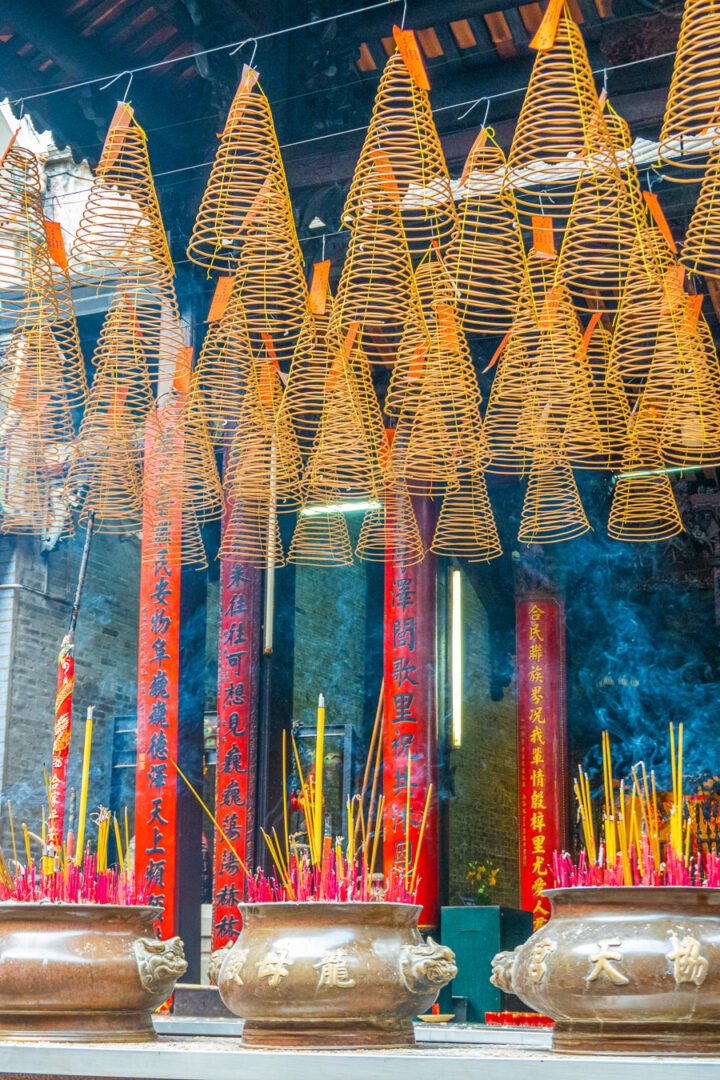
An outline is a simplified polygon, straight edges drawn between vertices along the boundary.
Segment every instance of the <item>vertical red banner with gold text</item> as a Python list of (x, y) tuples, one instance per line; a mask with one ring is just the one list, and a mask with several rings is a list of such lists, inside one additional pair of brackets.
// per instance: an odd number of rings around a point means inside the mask
[[(237, 905), (243, 898), (244, 875), (236, 855), (246, 863), (250, 846), (248, 835), (252, 817), (249, 813), (253, 777), (250, 770), (254, 737), (251, 729), (255, 671), (255, 646), (258, 630), (258, 611), (261, 576), (257, 570), (240, 561), (225, 557), (221, 562), (218, 693), (218, 719), (216, 785), (216, 818), (227, 839), (217, 832), (215, 837), (213, 911), (213, 948), (217, 949), (238, 936), (241, 926)], [(229, 499), (225, 519), (232, 512)]]
[(138, 727), (135, 820), (135, 868), (138, 879), (147, 874), (150, 885), (150, 904), (164, 908), (156, 923), (157, 936), (168, 937), (176, 933), (175, 890), (175, 861), (177, 778), (172, 762), (177, 760), (178, 720), (181, 547), (182, 512), (179, 500), (166, 491), (158, 498), (165, 461), (174, 461), (182, 451), (182, 440), (176, 415), (165, 414), (160, 429), (152, 419), (147, 422), (145, 438), (145, 469), (142, 542), (138, 677)]
[[(385, 566), (384, 643), (385, 709), (383, 764), (384, 819), (383, 862), (386, 882), (393, 866), (402, 873), (405, 867), (406, 814), (408, 779), (408, 757), (410, 766), (410, 841), (407, 862), (412, 871), (429, 785), (433, 787), (417, 870), (418, 903), (422, 905), (420, 924), (426, 928), (439, 925), (438, 859), (437, 764), (435, 702), (435, 581), (436, 565), (434, 556), (429, 551), (422, 563), (405, 568), (389, 558)], [(418, 524), (423, 532), (424, 513), (430, 511), (421, 500), (417, 507)]]
[(532, 911), (535, 929), (544, 924), (550, 916), (550, 903), (541, 893), (552, 886), (552, 854), (564, 846), (566, 806), (565, 664), (564, 645), (564, 603), (557, 596), (535, 593), (518, 599), (516, 606), (516, 628), (518, 703), (518, 739), (521, 908)]

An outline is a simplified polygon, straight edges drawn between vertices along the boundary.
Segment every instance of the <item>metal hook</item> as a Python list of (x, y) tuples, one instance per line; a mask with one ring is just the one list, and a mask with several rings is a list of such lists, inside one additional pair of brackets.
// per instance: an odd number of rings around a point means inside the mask
[(490, 103), (491, 99), (488, 97), (481, 97), (471, 104), (469, 108), (456, 119), (461, 120), (468, 116), (480, 103), (484, 101), (487, 103), (484, 118), (482, 123), (482, 127), (485, 127), (489, 111)]
[(124, 94), (122, 99), (123, 103), (127, 102), (128, 95), (133, 78), (133, 73), (129, 71), (129, 77), (128, 82), (126, 86)]
[(21, 121), (24, 115), (24, 111), (25, 103), (24, 99), (19, 99), (20, 108), (20, 112), (18, 118), (18, 122)]
[(647, 178), (648, 190), (651, 194), (653, 191), (653, 186), (656, 180), (664, 181), (665, 177), (658, 170), (653, 167), (649, 167), (647, 174)]
[(607, 95), (608, 83), (608, 72), (607, 68), (603, 68), (603, 88)]
[(254, 48), (249, 62), (248, 67), (252, 68), (253, 66), (258, 46), (258, 42), (257, 38), (252, 37), (246, 39), (239, 43), (237, 47), (231, 51), (228, 55), (232, 57), (236, 55), (244, 46), (250, 42), (254, 42)]
[(322, 246), (321, 261), (325, 262), (325, 247), (326, 235), (324, 232), (322, 235)]
[(101, 90), (106, 90), (125, 75), (129, 75), (129, 81), (125, 93), (125, 97), (121, 100), (125, 101), (127, 97), (127, 93), (133, 78), (132, 72), (128, 70), (124, 70), (113, 76), (109, 81), (99, 88)]
[(407, 12), (407, 0), (403, 0), (403, 11), (401, 21), (401, 29), (405, 29), (405, 24)]

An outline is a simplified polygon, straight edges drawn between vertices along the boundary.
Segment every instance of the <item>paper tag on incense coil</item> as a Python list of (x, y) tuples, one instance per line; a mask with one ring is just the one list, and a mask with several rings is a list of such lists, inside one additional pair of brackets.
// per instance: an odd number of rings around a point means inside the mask
[(192, 377), (192, 364), (193, 350), (192, 346), (184, 346), (179, 349), (177, 354), (173, 382), (173, 388), (181, 394), (187, 394), (190, 389)]
[(60, 223), (49, 219), (45, 219), (45, 229), (47, 237), (49, 254), (51, 259), (65, 271), (68, 267), (68, 261), (62, 231), (62, 227)]
[(695, 328), (699, 318), (702, 305), (704, 298), (704, 294), (697, 294), (689, 296), (688, 299), (683, 322), (685, 327), (690, 330)]
[(110, 169), (120, 153), (124, 139), (134, 119), (134, 112), (129, 102), (118, 102), (107, 133), (97, 173), (101, 175), (106, 171)]
[(421, 90), (430, 91), (430, 85), (416, 38), (413, 30), (403, 30), (397, 26), (393, 26), (393, 37), (407, 69), (415, 85)]
[(565, 0), (550, 0), (539, 28), (529, 43), (529, 48), (538, 51), (548, 51), (555, 45), (559, 24), (565, 4)]
[(414, 349), (413, 354), (408, 366), (407, 377), (408, 381), (417, 381), (421, 379), (423, 373), (429, 346), (428, 340), (424, 340), (417, 343)]
[(459, 182), (459, 188), (462, 189), (466, 182), (470, 174), (474, 161), (474, 157), (477, 151), (485, 147), (487, 136), (487, 128), (483, 126), (477, 136), (466, 159)]
[(537, 258), (550, 260), (557, 258), (557, 252), (555, 247), (553, 218), (548, 215), (532, 215), (533, 253)]
[(655, 193), (648, 191), (643, 191), (643, 197), (649, 209), (655, 223), (661, 233), (667, 242), (669, 247), (673, 254), (677, 254), (677, 247), (662, 209), (659, 203), (658, 197)]
[(443, 347), (455, 350), (460, 349), (454, 310), (450, 305), (442, 304), (438, 304), (436, 309), (439, 334), (440, 340)]
[(576, 353), (576, 359), (580, 360), (586, 355), (590, 340), (597, 324), (601, 318), (603, 313), (600, 311), (596, 311), (592, 315), (585, 331), (580, 345)]
[(230, 108), (224, 129), (218, 134), (218, 138), (225, 136), (242, 118), (247, 102), (247, 98), (257, 82), (259, 77), (259, 72), (244, 64), (238, 88)]
[(558, 313), (560, 301), (560, 288), (554, 287), (548, 291), (541, 310), (538, 317), (538, 327), (542, 330), (549, 330), (553, 328)]
[(272, 183), (272, 178), (269, 174), (265, 178), (261, 186), (258, 190), (248, 210), (235, 235), (239, 238), (252, 225), (259, 213), (263, 204), (267, 199)]
[(126, 385), (121, 385), (116, 388), (111, 406), (109, 410), (109, 417), (115, 423), (119, 422), (128, 394), (130, 388)]
[(673, 313), (683, 301), (685, 296), (684, 287), (686, 268), (680, 264), (672, 264), (666, 271), (663, 282), (663, 298), (661, 306), (661, 314)]
[(220, 320), (227, 305), (235, 280), (235, 274), (218, 278), (207, 319), (208, 323)]
[(379, 180), (385, 192), (392, 201), (400, 203), (401, 198), (400, 189), (399, 189), (389, 157), (385, 152), (373, 147), (370, 150), (370, 155)]
[(347, 360), (349, 359), (360, 327), (360, 321), (354, 321), (349, 324), (341, 349), (341, 355)]
[(309, 308), (312, 314), (317, 315), (324, 315), (326, 311), (327, 301), (327, 293), (331, 261), (329, 259), (321, 262), (314, 263), (313, 268), (313, 273), (309, 293)]
[(271, 335), (268, 331), (261, 331), (261, 336), (268, 355), (267, 361), (262, 364), (259, 371), (259, 394), (262, 405), (267, 408), (271, 408), (274, 403), (275, 376), (279, 371), (279, 364)]
[(122, 298), (126, 307), (132, 323), (133, 332), (138, 338), (142, 339), (144, 335), (140, 326), (137, 315), (137, 304), (136, 300), (131, 298), (127, 293), (123, 293)]
[(493, 368), (507, 345), (511, 335), (511, 331), (508, 331), (503, 338), (488, 364), (482, 370), (481, 375)]

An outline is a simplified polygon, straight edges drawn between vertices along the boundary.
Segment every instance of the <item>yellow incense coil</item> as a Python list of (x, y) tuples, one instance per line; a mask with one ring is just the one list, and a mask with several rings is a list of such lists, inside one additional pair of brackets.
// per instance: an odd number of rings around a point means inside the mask
[(137, 123), (130, 105), (118, 109), (108, 132), (101, 156), (69, 255), (69, 269), (72, 280), (97, 288), (116, 290), (122, 280), (134, 280), (140, 287), (161, 288), (172, 275), (173, 268), (149, 164), (146, 135)]
[(599, 109), (589, 125), (586, 147), (592, 169), (582, 173), (578, 182), (561, 249), (559, 276), (567, 285), (577, 309), (592, 310), (616, 311), (628, 271), (630, 260), (644, 215), (637, 185), (621, 173), (612, 136)]
[(176, 452), (163, 456), (153, 488), (153, 495), (159, 507), (165, 499), (176, 500), (182, 508), (184, 528), (186, 516), (192, 545), (196, 547), (195, 533), (199, 534), (199, 525), (221, 518), (224, 507), (223, 493), (216, 464), (214, 451), (197, 393), (192, 387), (188, 394), (175, 394), (159, 415), (161, 430), (168, 429), (168, 436), (176, 445)]
[(389, 416), (399, 416), (405, 405), (410, 411), (415, 405), (405, 399), (407, 395), (417, 395), (422, 383), (422, 378), (430, 346), (430, 330), (419, 308), (419, 304), (414, 304), (410, 312), (398, 348), (384, 403), (384, 411)]
[(244, 313), (246, 325), (253, 351), (258, 352), (269, 345), (278, 360), (289, 359), (294, 351), (308, 308), (307, 288), (300, 257), (291, 240), (260, 236), (250, 236), (243, 242), (239, 257), (237, 281), (233, 291), (237, 290), (236, 298)]
[(560, 216), (570, 211), (576, 185), (582, 170), (589, 126), (598, 109), (598, 98), (582, 35), (565, 5), (560, 19), (554, 44), (549, 50), (538, 51), (508, 157), (505, 187), (514, 191), (518, 214), (539, 213), (538, 195), (542, 193), (552, 200), (552, 214)]
[(456, 286), (450, 275), (446, 262), (433, 247), (418, 266), (415, 272), (415, 287), (421, 310), (425, 319), (432, 320), (435, 316), (435, 311), (438, 304), (454, 307), (457, 296)]
[(483, 472), (470, 472), (463, 469), (458, 478), (458, 485), (455, 489), (448, 491), (444, 497), (431, 548), (437, 554), (452, 557), (462, 557), (472, 561), (487, 561), (502, 554), (502, 550)]
[(684, 530), (677, 507), (668, 475), (664, 472), (660, 458), (646, 451), (641, 453), (635, 440), (631, 440), (630, 448), (615, 482), (608, 526), (608, 535), (619, 540), (641, 542), (668, 539)]
[(718, 107), (717, 127), (719, 144), (712, 156), (707, 168), (687, 231), (680, 258), (681, 263), (694, 275), (700, 274), (714, 278), (720, 278), (720, 103)]
[(355, 231), (366, 212), (365, 203), (368, 177), (373, 173), (378, 177), (387, 197), (402, 215), (402, 227), (412, 251), (426, 251), (433, 240), (442, 245), (447, 241), (457, 220), (447, 168), (433, 119), (427, 92), (416, 85), (398, 51), (388, 59), (381, 77), (369, 126), (343, 212), (343, 222)]
[(296, 260), (300, 257), (288, 190), (279, 147), (268, 100), (257, 82), (255, 73), (246, 68), (230, 109), (207, 186), (203, 195), (188, 248), (189, 259), (210, 270), (227, 272), (235, 269), (241, 244), (249, 236), (263, 236), (268, 240), (276, 238), (294, 247)]
[[(120, 409), (123, 423), (131, 429), (142, 422), (154, 408), (154, 398), (151, 386), (146, 341), (150, 343), (151, 335), (146, 333), (147, 327), (136, 304), (134, 295), (122, 292), (115, 297), (103, 323), (93, 359), (96, 370), (82, 422), (90, 424), (96, 414)], [(173, 372), (182, 341), (178, 328), (178, 334), (173, 343)]]
[(298, 518), (289, 549), (287, 560), (288, 564), (320, 567), (350, 565), (353, 561), (352, 547), (344, 514), (338, 511), (324, 511), (322, 499), (312, 492)]
[(338, 286), (334, 308), (335, 321), (342, 330), (357, 320), (362, 327), (403, 326), (413, 301), (414, 285), (413, 269), (400, 215), (397, 207), (371, 175), (367, 180), (365, 193), (353, 224), (349, 243)]
[(237, 285), (233, 289), (221, 318), (210, 323), (197, 363), (195, 384), (202, 403), (202, 409), (213, 440), (220, 445), (226, 445), (232, 440), (238, 420), (253, 360), (251, 345), (244, 310), (239, 299)]
[(55, 315), (57, 308), (48, 249), (39, 172), (36, 158), (32, 152), (14, 145), (7, 151), (0, 167), (0, 203), (3, 215), (0, 233), (0, 279), (2, 283), (2, 305), (20, 317), (31, 318), (43, 312), (49, 319)]
[(82, 422), (75, 456), (70, 464), (64, 496), (83, 522), (92, 510), (95, 514), (95, 527), (98, 532), (135, 532), (142, 526), (142, 457), (141, 430), (132, 433), (132, 426), (124, 422), (122, 405), (112, 412), (95, 413), (90, 421)]
[[(88, 391), (85, 364), (81, 346), (68, 273), (51, 260), (52, 277), (57, 305), (57, 316), (52, 320), (51, 332), (56, 344), (66, 394), (70, 405), (75, 406), (84, 404)], [(46, 319), (42, 315), (38, 323), (44, 323)]]
[(271, 507), (269, 497), (263, 501), (229, 501), (227, 518), (220, 549), (219, 557), (242, 561), (258, 569), (278, 568), (286, 564), (276, 511)]
[(63, 468), (55, 469), (48, 466), (49, 452), (35, 424), (24, 423), (23, 428), (4, 426), (0, 451), (0, 480), (3, 486), (3, 513), (0, 530), (5, 533), (36, 536), (46, 540), (52, 535), (66, 537), (72, 533), (72, 523), (69, 517), (69, 509), (63, 498)]
[[(577, 417), (576, 409), (583, 409), (583, 399), (579, 396), (571, 407), (562, 440), (562, 451), (575, 468), (594, 470), (618, 469), (627, 450), (630, 416), (628, 404), (621, 381), (609, 362), (611, 342), (611, 334), (599, 323), (592, 331), (590, 338), (586, 345), (588, 362), (591, 374), (590, 396), (592, 408), (592, 433), (594, 438), (589, 441), (583, 432), (590, 418)], [(593, 441), (597, 433), (599, 441)]]
[(674, 168), (668, 179), (692, 181), (701, 177), (709, 150), (718, 144), (720, 136), (720, 75), (713, 61), (720, 50), (720, 12), (712, 0), (687, 0), (684, 7), (682, 23), (660, 141), (660, 158)]
[[(469, 155), (463, 171), (464, 183), (455, 196), (462, 195), (458, 202), (459, 224), (449, 244), (445, 262), (456, 289), (454, 301), (459, 319), (465, 330), (490, 333), (502, 333), (510, 328), (523, 277), (524, 254), (513, 193), (503, 189), (506, 161), (503, 152), (484, 128)], [(481, 142), (483, 133), (488, 137)]]
[(538, 446), (532, 465), (522, 510), (518, 540), (528, 544), (557, 542), (574, 538), (590, 530), (570, 464), (549, 443)]
[(424, 550), (411, 499), (404, 484), (388, 476), (378, 507), (367, 510), (364, 516), (355, 552), (356, 556), (362, 560), (380, 562), (392, 561), (395, 565), (408, 566), (421, 562), (424, 557)]
[(280, 412), (292, 424), (300, 449), (307, 453), (312, 447), (325, 406), (325, 390), (332, 361), (332, 343), (328, 336), (326, 327), (319, 329), (317, 317), (307, 313), (292, 360)]
[(524, 474), (530, 467), (532, 460), (532, 449), (518, 439), (519, 426), (530, 385), (531, 371), (526, 348), (521, 338), (511, 337), (500, 356), (490, 392), (484, 422), (484, 437), (488, 453), (487, 472), (503, 474)]
[[(676, 466), (720, 465), (720, 367), (712, 336), (702, 315), (696, 320), (688, 317), (687, 307), (686, 315), (680, 322), (675, 353), (676, 377), (666, 408), (659, 440), (660, 453), (664, 462)], [(689, 306), (695, 298), (688, 298)]]

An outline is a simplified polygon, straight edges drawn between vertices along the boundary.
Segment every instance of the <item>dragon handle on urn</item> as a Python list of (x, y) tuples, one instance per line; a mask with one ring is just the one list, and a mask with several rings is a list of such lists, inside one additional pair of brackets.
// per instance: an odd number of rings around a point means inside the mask
[(169, 997), (177, 980), (184, 974), (187, 968), (182, 940), (177, 936), (161, 942), (153, 938), (141, 938), (134, 942), (134, 948), (141, 984), (150, 994), (159, 996), (163, 1000)]
[(400, 964), (403, 981), (408, 990), (416, 994), (436, 993), (457, 975), (454, 953), (447, 947), (435, 942), (429, 937), (426, 943), (404, 946)]

